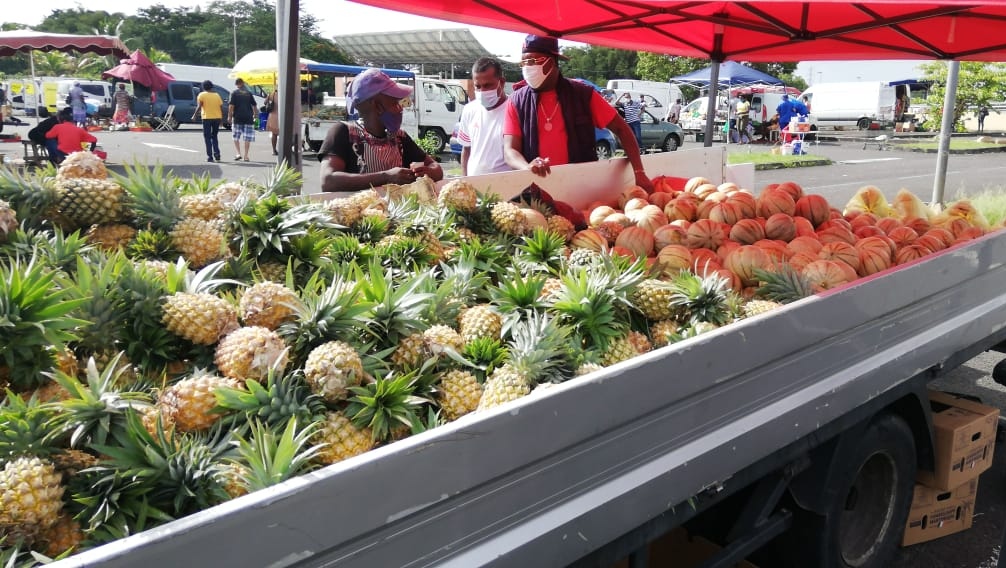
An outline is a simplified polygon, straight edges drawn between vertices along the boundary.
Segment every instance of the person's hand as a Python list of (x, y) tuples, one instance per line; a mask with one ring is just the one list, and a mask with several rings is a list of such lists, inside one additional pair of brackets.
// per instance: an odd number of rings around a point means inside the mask
[(644, 189), (647, 193), (652, 194), (654, 190), (653, 184), (643, 170), (637, 170), (634, 172), (635, 178), (635, 184)]
[(386, 173), (389, 177), (388, 183), (403, 184), (409, 184), (416, 180), (417, 174), (412, 169), (400, 167), (387, 170)]
[(414, 173), (417, 177), (422, 176), (426, 176), (430, 175), (431, 168), (422, 162), (414, 162), (410, 164), (410, 168)]
[(545, 158), (537, 157), (529, 163), (529, 168), (536, 176), (545, 177), (550, 174), (550, 169), (549, 158)]

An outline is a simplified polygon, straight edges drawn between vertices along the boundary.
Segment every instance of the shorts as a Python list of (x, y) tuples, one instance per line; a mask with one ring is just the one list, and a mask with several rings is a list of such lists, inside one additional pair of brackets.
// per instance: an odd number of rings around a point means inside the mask
[(232, 124), (232, 136), (235, 141), (243, 140), (247, 142), (255, 142), (255, 132), (253, 124)]

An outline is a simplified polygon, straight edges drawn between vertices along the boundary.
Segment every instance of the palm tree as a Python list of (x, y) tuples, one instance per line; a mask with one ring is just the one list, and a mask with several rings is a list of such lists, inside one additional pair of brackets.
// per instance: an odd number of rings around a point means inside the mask
[(151, 47), (146, 50), (146, 54), (150, 60), (154, 63), (169, 63), (173, 61), (173, 59), (171, 55), (165, 51), (163, 51), (153, 47)]
[(36, 75), (43, 76), (61, 76), (69, 73), (71, 66), (68, 62), (68, 55), (60, 52), (48, 52), (34, 51), (30, 53), (34, 60), (34, 64)]

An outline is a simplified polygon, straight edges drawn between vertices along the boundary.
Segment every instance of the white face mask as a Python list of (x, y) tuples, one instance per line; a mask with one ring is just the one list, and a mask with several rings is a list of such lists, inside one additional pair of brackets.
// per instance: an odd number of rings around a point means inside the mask
[(542, 65), (534, 65), (522, 67), (522, 74), (524, 79), (531, 88), (536, 89), (540, 87), (545, 81), (547, 77), (543, 70), (544, 64)]
[(490, 109), (494, 107), (499, 103), (500, 97), (498, 89), (496, 89), (489, 91), (475, 91), (475, 99), (482, 104), (485, 108)]

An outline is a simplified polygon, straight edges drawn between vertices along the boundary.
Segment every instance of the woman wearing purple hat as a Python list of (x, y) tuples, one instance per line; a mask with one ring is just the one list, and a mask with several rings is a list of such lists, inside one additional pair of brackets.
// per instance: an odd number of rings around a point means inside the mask
[(443, 171), (434, 158), (421, 150), (412, 138), (401, 129), (402, 113), (401, 100), (412, 95), (412, 88), (395, 82), (377, 68), (370, 68), (355, 77), (347, 94), (347, 109), (351, 114), (355, 111), (360, 116), (357, 120), (337, 123), (330, 128), (318, 154), (321, 165), (321, 183), (323, 192), (353, 192), (387, 184), (407, 184), (426, 174), (434, 181), (443, 179)]

